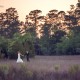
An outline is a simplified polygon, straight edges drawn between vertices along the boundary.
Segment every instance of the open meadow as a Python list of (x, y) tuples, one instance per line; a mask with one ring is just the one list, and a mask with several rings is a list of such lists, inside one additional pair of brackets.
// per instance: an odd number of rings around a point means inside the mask
[(30, 63), (29, 61), (28, 63), (26, 59), (23, 59), (24, 63), (16, 63), (16, 60), (0, 60), (0, 80), (80, 80), (80, 56), (35, 56), (35, 57), (30, 59)]
[[(80, 66), (80, 55), (75, 55), (77, 56), (35, 56), (35, 57), (30, 59), (30, 63), (29, 61), (28, 63), (26, 59), (23, 59), (24, 63), (21, 63), (27, 66), (26, 67), (31, 70), (35, 70), (36, 71), (37, 70), (38, 72), (38, 70), (42, 71), (40, 70), (45, 71), (54, 71), (56, 67), (57, 67), (59, 71), (61, 71), (68, 70), (71, 66), (78, 65)], [(16, 60), (0, 60), (0, 66), (2, 64), (6, 64), (11, 65), (15, 67), (19, 67), (19, 63), (16, 63)]]

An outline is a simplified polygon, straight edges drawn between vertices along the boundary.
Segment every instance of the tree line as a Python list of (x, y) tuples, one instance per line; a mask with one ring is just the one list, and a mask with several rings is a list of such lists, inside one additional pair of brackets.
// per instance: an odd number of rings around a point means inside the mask
[(39, 55), (73, 55), (80, 54), (80, 0), (78, 0), (78, 4), (77, 2), (76, 6), (72, 5), (70, 5), (70, 10), (66, 12), (64, 11), (59, 11), (55, 9), (49, 11), (46, 15), (46, 16), (41, 15), (42, 11), (40, 10), (36, 10), (30, 11), (30, 12), (27, 16), (26, 14), (25, 22), (19, 20), (18, 17), (19, 19), (18, 13), (16, 9), (11, 7), (11, 8), (6, 9), (6, 12), (4, 13), (0, 13), (0, 53), (1, 57), (10, 56), (8, 57), (12, 58), (16, 57), (16, 53), (19, 49), (24, 55), (26, 48), (29, 52), (30, 51), (31, 56), (32, 55), (36, 54)]

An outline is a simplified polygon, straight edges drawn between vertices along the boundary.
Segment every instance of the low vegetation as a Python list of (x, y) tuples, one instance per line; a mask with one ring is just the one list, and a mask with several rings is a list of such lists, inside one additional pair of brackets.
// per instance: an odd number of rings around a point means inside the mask
[(55, 71), (44, 71), (46, 72), (42, 71), (32, 71), (28, 69), (27, 70), (27, 65), (21, 64), (18, 65), (18, 67), (10, 66), (11, 65), (6, 65), (2, 64), (4, 65), (0, 65), (0, 80), (80, 80), (80, 66), (76, 65), (75, 67), (75, 65), (71, 67), (70, 67), (68, 71), (62, 71), (64, 72), (57, 71), (57, 68), (55, 68)]

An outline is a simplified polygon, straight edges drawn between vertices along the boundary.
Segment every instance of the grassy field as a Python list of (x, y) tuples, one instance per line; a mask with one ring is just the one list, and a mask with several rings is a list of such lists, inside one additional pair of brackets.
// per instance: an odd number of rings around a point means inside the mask
[[(26, 65), (28, 69), (36, 71), (53, 71), (57, 68), (58, 71), (63, 71), (68, 70), (71, 66), (78, 65), (80, 66), (80, 55), (76, 55), (78, 56), (35, 56), (35, 58), (31, 58), (29, 63), (28, 61), (27, 63), (27, 60), (25, 59), (23, 59), (24, 63), (21, 64), (25, 64)], [(15, 60), (0, 60), (0, 65), (5, 64), (11, 65), (15, 67), (19, 67), (20, 64), (15, 62), (17, 61)]]
[(0, 60), (0, 80), (80, 80), (80, 56), (35, 56), (35, 58), (31, 58), (29, 63), (28, 61), (27, 63), (27, 60), (25, 59), (23, 59), (24, 63), (16, 63), (16, 60)]

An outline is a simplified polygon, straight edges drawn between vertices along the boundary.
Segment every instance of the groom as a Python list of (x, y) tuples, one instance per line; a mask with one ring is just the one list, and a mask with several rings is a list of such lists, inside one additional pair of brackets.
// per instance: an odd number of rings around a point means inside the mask
[(29, 57), (29, 52), (27, 50), (25, 54), (28, 62), (29, 60), (30, 62)]

